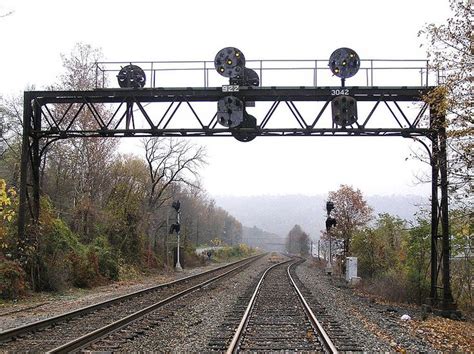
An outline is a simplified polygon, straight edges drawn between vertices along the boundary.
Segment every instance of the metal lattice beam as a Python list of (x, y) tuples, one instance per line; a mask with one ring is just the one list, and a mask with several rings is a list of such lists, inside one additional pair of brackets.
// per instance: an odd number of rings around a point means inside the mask
[[(203, 114), (198, 112), (194, 105), (199, 102), (213, 103), (230, 94), (222, 91), (222, 88), (167, 88), (163, 89), (108, 89), (89, 91), (46, 91), (26, 93), (32, 105), (39, 110), (41, 117), (41, 130), (32, 129), (29, 133), (39, 138), (104, 137), (188, 136), (192, 137), (231, 136), (231, 130), (217, 124), (216, 114)], [(429, 105), (423, 104), (415, 117), (410, 119), (397, 102), (420, 102), (431, 88), (427, 87), (377, 87), (371, 88), (349, 87), (342, 89), (338, 87), (265, 87), (259, 88), (241, 87), (239, 91), (231, 94), (246, 102), (271, 102), (270, 108), (263, 117), (257, 117), (257, 128), (242, 129), (258, 136), (393, 136), (412, 137), (429, 135), (433, 130), (421, 125), (421, 118)], [(358, 122), (349, 127), (325, 126), (320, 118), (330, 110), (328, 106), (332, 99), (341, 93), (355, 97), (358, 101), (373, 105), (369, 113), (359, 118)], [(392, 124), (367, 127), (372, 123), (374, 114), (382, 106), (386, 106), (388, 113), (386, 119)], [(303, 116), (297, 106), (299, 102), (318, 102), (324, 104), (314, 108), (314, 114)], [(194, 122), (193, 126), (172, 127), (174, 122), (178, 124), (176, 116), (184, 110)], [(287, 117), (285, 126), (269, 126), (276, 111), (280, 111), (285, 108)], [(76, 122), (82, 114), (89, 114), (93, 119), (93, 124), (86, 130), (77, 126)], [(145, 124), (139, 127), (136, 123), (137, 114)], [(167, 107), (160, 113), (156, 113), (155, 106)], [(97, 106), (107, 104), (111, 108), (105, 111)], [(210, 105), (210, 112), (215, 111), (215, 106)]]

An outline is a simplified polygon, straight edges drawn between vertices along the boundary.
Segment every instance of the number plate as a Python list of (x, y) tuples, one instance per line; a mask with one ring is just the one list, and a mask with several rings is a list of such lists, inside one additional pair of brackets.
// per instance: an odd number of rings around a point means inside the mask
[(350, 93), (349, 94), (349, 89), (332, 89), (331, 91), (331, 95), (334, 96), (345, 95), (349, 95)]
[(222, 92), (238, 92), (239, 90), (239, 86), (237, 85), (223, 85), (222, 88)]

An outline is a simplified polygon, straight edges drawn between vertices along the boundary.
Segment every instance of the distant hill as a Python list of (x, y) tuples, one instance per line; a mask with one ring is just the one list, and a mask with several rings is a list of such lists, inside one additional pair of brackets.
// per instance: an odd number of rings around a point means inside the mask
[(247, 244), (253, 247), (258, 247), (267, 251), (284, 251), (285, 248), (284, 244), (285, 242), (285, 238), (279, 235), (265, 231), (255, 226), (249, 227), (243, 226), (242, 242)]
[[(324, 229), (325, 215), (325, 204), (327, 196), (321, 195), (310, 196), (296, 195), (266, 196), (249, 196), (245, 197), (223, 196), (215, 197), (216, 204), (222, 207), (235, 217), (244, 225), (251, 228), (256, 227), (284, 238), (294, 225), (298, 224), (314, 239), (319, 238), (320, 230)], [(386, 213), (408, 220), (413, 220), (415, 212), (419, 210), (419, 206), (428, 203), (427, 198), (412, 195), (406, 196), (395, 195), (391, 196), (366, 196), (368, 203), (374, 210), (375, 214)]]

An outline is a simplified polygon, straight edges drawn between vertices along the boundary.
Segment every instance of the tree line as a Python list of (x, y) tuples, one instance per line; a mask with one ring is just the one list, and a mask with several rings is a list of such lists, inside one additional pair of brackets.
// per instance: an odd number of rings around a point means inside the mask
[[(205, 148), (187, 140), (153, 137), (140, 140), (141, 152), (134, 154), (119, 153), (119, 140), (112, 138), (75, 138), (57, 141), (45, 147), (40, 169), (41, 211), (38, 228), (28, 227), (27, 244), (20, 244), (17, 239), (16, 216), (18, 205), (19, 168), (22, 126), (22, 99), (2, 99), (0, 106), (2, 118), (0, 169), (0, 287), (3, 296), (12, 296), (20, 292), (27, 283), (35, 290), (57, 290), (71, 285), (90, 286), (111, 279), (119, 279), (121, 275), (133, 269), (170, 267), (176, 236), (169, 233), (169, 227), (175, 217), (171, 204), (175, 199), (181, 202), (181, 233), (184, 250), (184, 263), (197, 262), (192, 248), (200, 244), (219, 243), (236, 246), (242, 239), (242, 225), (234, 217), (218, 206), (206, 194), (199, 182), (199, 172), (207, 165)], [(70, 54), (62, 56), (64, 71), (57, 83), (48, 88), (56, 90), (86, 90), (94, 88), (95, 79), (94, 62), (100, 60), (102, 53), (89, 45), (78, 43)], [(83, 110), (74, 121), (75, 128), (85, 131), (94, 119), (92, 112)], [(80, 108), (74, 105), (65, 115), (65, 121), (72, 120)], [(52, 115), (61, 115), (65, 113), (56, 108)], [(109, 108), (103, 106), (97, 109), (105, 111)]]
[[(332, 215), (337, 222), (335, 226), (322, 232), (322, 254), (328, 257), (328, 243), (331, 236), (333, 260), (339, 265), (339, 271), (344, 271), (344, 261), (346, 256), (354, 256), (358, 258), (358, 272), (372, 292), (393, 300), (421, 303), (430, 295), (430, 267), (431, 215), (421, 207), (413, 223), (383, 212), (375, 216), (373, 210), (368, 204), (360, 190), (342, 184), (338, 190), (330, 192), (327, 198), (335, 203)], [(474, 303), (473, 274), (474, 258), (472, 253), (473, 247), (473, 223), (472, 216), (466, 215), (463, 208), (453, 208), (450, 213), (451, 259), (452, 288), (455, 301), (463, 308), (471, 311)]]

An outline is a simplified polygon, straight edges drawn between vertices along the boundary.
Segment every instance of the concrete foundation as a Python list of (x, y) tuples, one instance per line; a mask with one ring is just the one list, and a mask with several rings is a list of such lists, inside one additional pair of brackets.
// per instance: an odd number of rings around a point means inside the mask
[(360, 277), (352, 277), (349, 282), (349, 285), (352, 286), (356, 286), (360, 283), (361, 279)]

